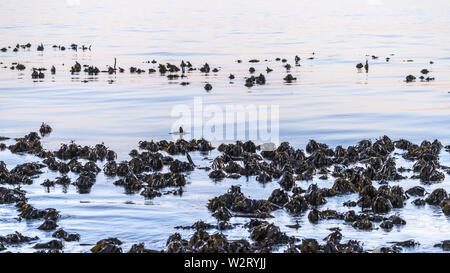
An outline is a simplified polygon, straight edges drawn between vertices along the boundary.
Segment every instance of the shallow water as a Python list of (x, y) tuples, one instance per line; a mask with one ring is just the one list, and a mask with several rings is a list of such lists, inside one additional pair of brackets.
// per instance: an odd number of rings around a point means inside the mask
[[(43, 139), (44, 147), (52, 151), (72, 140), (85, 146), (103, 142), (119, 154), (119, 160), (127, 159), (129, 150), (136, 148), (139, 140), (168, 139), (175, 118), (170, 116), (174, 104), (193, 105), (193, 97), (202, 97), (205, 104), (223, 107), (228, 104), (264, 104), (279, 105), (279, 139), (303, 149), (310, 138), (331, 145), (351, 145), (364, 138), (374, 139), (386, 134), (394, 139), (403, 138), (419, 143), (425, 139), (438, 139), (445, 145), (450, 145), (450, 48), (450, 2), (434, 1), (425, 5), (422, 1), (312, 1), (279, 1), (263, 4), (258, 1), (229, 1), (212, 4), (208, 1), (145, 1), (45, 1), (3, 1), (0, 10), (0, 47), (31, 42), (33, 49), (0, 53), (1, 67), (18, 61), (28, 67), (23, 73), (0, 67), (0, 136), (18, 137), (37, 130), (42, 121), (48, 123), (55, 129), (51, 135)], [(226, 191), (232, 184), (241, 184), (245, 194), (255, 198), (267, 198), (278, 185), (275, 181), (263, 186), (253, 178), (212, 182), (203, 170), (190, 173), (183, 197), (169, 195), (147, 201), (139, 195), (128, 195), (100, 173), (90, 194), (80, 196), (71, 185), (66, 193), (58, 186), (48, 192), (40, 184), (44, 179), (58, 176), (51, 172), (39, 177), (32, 186), (25, 186), (30, 202), (38, 208), (52, 207), (61, 211), (60, 227), (81, 234), (79, 243), (66, 243), (64, 251), (88, 251), (90, 247), (78, 245), (84, 243), (92, 244), (105, 237), (117, 237), (125, 242), (125, 251), (131, 243), (144, 242), (151, 249), (163, 249), (168, 236), (177, 230), (187, 237), (193, 231), (173, 229), (178, 225), (190, 225), (199, 219), (215, 222), (206, 208), (207, 200)], [(445, 217), (439, 208), (428, 206), (417, 208), (408, 201), (408, 205), (397, 212), (408, 222), (406, 226), (390, 231), (358, 231), (340, 221), (324, 221), (316, 225), (310, 225), (305, 215), (299, 218), (303, 227), (295, 231), (284, 226), (296, 221), (283, 211), (277, 211), (273, 221), (288, 233), (299, 237), (323, 239), (335, 225), (341, 227), (345, 239), (360, 239), (368, 250), (391, 242), (416, 238), (422, 245), (405, 251), (440, 251), (434, 244), (449, 237), (449, 217)], [(156, 65), (142, 63), (154, 59), (161, 63), (190, 60), (195, 67), (207, 62), (221, 71), (206, 76), (194, 71), (187, 76), (191, 85), (183, 86), (158, 75), (100, 74), (95, 80), (84, 83), (85, 75), (71, 76), (68, 69), (76, 62), (95, 65), (102, 69), (113, 64), (116, 56), (118, 66), (149, 68)], [(13, 206), (0, 205), (0, 236), (17, 230), (28, 236), (37, 235), (44, 241), (50, 239), (52, 233), (36, 230), (41, 221), (15, 221), (17, 214)], [(243, 86), (250, 66), (255, 66), (257, 75), (268, 66), (275, 70), (266, 76), (267, 84), (249, 89)], [(31, 78), (30, 68), (55, 65), (57, 72), (53, 77), (47, 72), (45, 80), (34, 82)], [(9, 169), (22, 162), (39, 160), (28, 156), (13, 155), (6, 151), (0, 153), (0, 160), (6, 162)], [(404, 83), (405, 75), (412, 74), (419, 76), (422, 68), (428, 68), (436, 81)], [(286, 74), (281, 62), (274, 61), (276, 57), (287, 58), (298, 81), (286, 85), (282, 79)], [(92, 45), (92, 51), (60, 51), (50, 48), (54, 44), (68, 46), (72, 43)], [(368, 74), (355, 70), (355, 64), (366, 61), (366, 54), (379, 56), (378, 60), (369, 59), (370, 70)], [(350, 196), (330, 198), (324, 208), (346, 210), (340, 206), (344, 199), (358, 198)], [(240, 226), (226, 233), (232, 238), (247, 237), (249, 231)], [(439, 186), (450, 192), (448, 175), (443, 183), (426, 187), (428, 192)], [(409, 179), (398, 183), (407, 190), (420, 182)], [(13, 251), (33, 251), (31, 244), (7, 249)], [(330, 187), (334, 181), (315, 180), (307, 183), (317, 183), (321, 187)], [(442, 150), (441, 164), (450, 165), (449, 154)], [(195, 163), (207, 165), (209, 161), (201, 161), (202, 155), (193, 153)], [(43, 52), (37, 53), (35, 45), (42, 42), (46, 46)], [(203, 88), (206, 81), (213, 85), (213, 90), (207, 93)], [(301, 57), (300, 67), (293, 66), (295, 54)], [(250, 64), (246, 61), (253, 58), (270, 61)], [(228, 79), (229, 72), (235, 74), (234, 85)], [(231, 219), (238, 224), (247, 219)], [(218, 155), (216, 150), (208, 158)]]

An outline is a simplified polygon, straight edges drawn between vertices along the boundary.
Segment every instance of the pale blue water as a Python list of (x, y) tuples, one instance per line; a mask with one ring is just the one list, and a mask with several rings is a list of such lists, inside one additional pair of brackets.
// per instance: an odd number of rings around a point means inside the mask
[[(405, 138), (415, 142), (438, 139), (445, 145), (450, 145), (450, 16), (450, 5), (448, 1), (337, 1), (275, 1), (271, 3), (256, 1), (228, 1), (214, 4), (209, 1), (105, 1), (2, 1), (0, 9), (0, 48), (29, 42), (34, 45), (30, 51), (0, 53), (1, 67), (17, 62), (25, 64), (27, 68), (23, 73), (7, 68), (0, 68), (0, 136), (18, 137), (37, 130), (43, 121), (54, 127), (53, 133), (42, 141), (46, 149), (55, 150), (60, 144), (75, 140), (78, 144), (91, 145), (102, 142), (119, 153), (119, 160), (128, 159), (127, 153), (141, 140), (167, 139), (175, 118), (170, 116), (174, 104), (192, 105), (194, 96), (201, 96), (205, 104), (223, 107), (227, 104), (271, 104), (280, 106), (279, 132), (281, 141), (289, 141), (293, 146), (303, 148), (311, 138), (331, 145), (351, 145), (364, 138), (376, 138), (386, 134), (394, 139)], [(214, 221), (206, 207), (207, 200), (226, 191), (233, 184), (243, 184), (243, 192), (255, 198), (267, 198), (278, 183), (270, 183), (263, 187), (252, 178), (248, 181), (225, 180), (214, 184), (202, 170), (189, 175), (184, 197), (163, 196), (149, 202), (139, 195), (127, 195), (100, 173), (90, 195), (79, 195), (72, 186), (65, 194), (58, 186), (48, 194), (39, 184), (48, 177), (57, 177), (56, 173), (45, 174), (25, 188), (31, 204), (39, 208), (54, 207), (61, 211), (63, 217), (58, 224), (66, 230), (81, 233), (80, 243), (66, 243), (64, 251), (87, 251), (89, 247), (79, 245), (114, 236), (125, 242), (125, 251), (132, 243), (145, 242), (148, 248), (162, 249), (168, 236), (174, 232), (177, 225), (190, 225), (197, 220)], [(362, 240), (368, 250), (392, 241), (415, 239), (421, 243), (420, 247), (408, 251), (440, 251), (432, 245), (450, 237), (449, 220), (438, 208), (427, 206), (418, 209), (410, 203), (398, 213), (409, 222), (402, 229), (390, 231), (357, 231), (339, 221), (325, 221), (317, 225), (310, 225), (305, 216), (300, 218), (303, 227), (296, 231), (283, 226), (296, 221), (283, 211), (276, 211), (274, 222), (290, 235), (323, 239), (331, 226), (340, 226), (345, 239)], [(161, 63), (190, 60), (195, 67), (207, 62), (213, 67), (221, 67), (220, 71), (207, 77), (194, 72), (186, 79), (191, 85), (169, 84), (166, 77), (133, 74), (99, 75), (97, 80), (84, 83), (85, 74), (72, 77), (68, 71), (75, 61), (104, 69), (113, 63), (116, 56), (118, 66), (148, 68), (156, 66), (142, 62), (154, 59)], [(17, 230), (29, 236), (38, 235), (44, 242), (52, 234), (36, 230), (41, 221), (16, 222), (17, 213), (12, 206), (0, 205), (0, 236)], [(268, 66), (275, 70), (267, 76), (267, 85), (249, 88), (242, 86), (250, 66), (256, 67), (257, 75)], [(273, 61), (276, 57), (287, 58), (291, 65), (296, 54), (302, 58), (300, 67), (293, 66), (291, 73), (299, 79), (289, 86), (282, 81), (285, 71), (282, 63)], [(47, 71), (44, 81), (36, 82), (31, 81), (31, 67), (56, 65), (57, 73), (53, 77)], [(412, 74), (419, 76), (422, 68), (428, 68), (436, 81), (404, 83), (405, 75)], [(11, 168), (20, 163), (39, 159), (12, 155), (5, 150), (0, 157)], [(72, 43), (92, 45), (92, 51), (58, 51), (51, 48), (52, 44), (68, 46)], [(366, 54), (379, 56), (378, 60), (369, 59), (370, 73), (357, 73), (355, 65), (366, 60)], [(247, 237), (249, 233), (243, 227), (227, 232), (231, 238)], [(331, 198), (325, 207), (341, 210), (342, 198)], [(450, 190), (447, 176), (443, 183), (426, 187), (429, 192), (437, 186)], [(418, 181), (406, 180), (399, 183), (406, 189), (416, 185)], [(449, 164), (449, 154), (442, 151), (441, 164)], [(16, 251), (32, 251), (32, 245), (21, 245)], [(253, 58), (270, 61), (251, 64), (245, 62)], [(214, 86), (208, 94), (203, 88), (206, 81)], [(38, 54), (35, 46), (44, 42), (45, 50)], [(228, 73), (236, 74), (234, 84), (229, 84)], [(329, 187), (333, 183), (314, 180), (322, 187)], [(203, 156), (193, 153), (194, 161), (200, 162)], [(245, 218), (231, 221), (243, 223)], [(192, 231), (180, 231), (186, 236)], [(216, 150), (208, 158), (214, 158)]]

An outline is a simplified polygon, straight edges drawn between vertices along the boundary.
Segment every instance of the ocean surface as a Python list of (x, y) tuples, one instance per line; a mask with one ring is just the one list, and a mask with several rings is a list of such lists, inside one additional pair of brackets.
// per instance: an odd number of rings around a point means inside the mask
[[(19, 137), (38, 129), (42, 122), (50, 124), (54, 131), (42, 140), (45, 149), (56, 151), (62, 143), (75, 142), (84, 146), (103, 143), (118, 153), (118, 161), (129, 159), (128, 153), (142, 140), (173, 139), (170, 134), (177, 119), (171, 113), (176, 105), (183, 105), (194, 111), (194, 98), (201, 98), (204, 104), (226, 109), (227, 105), (269, 105), (279, 107), (277, 126), (279, 140), (303, 149), (311, 138), (331, 146), (352, 145), (363, 139), (376, 139), (386, 134), (394, 140), (404, 138), (416, 143), (437, 139), (445, 145), (450, 145), (450, 1), (385, 0), (307, 1), (123, 1), (50, 0), (28, 1), (4, 0), (0, 8), (0, 48), (9, 48), (0, 54), (0, 136)], [(81, 234), (80, 242), (65, 243), (65, 252), (86, 252), (100, 239), (116, 237), (124, 242), (123, 248), (126, 252), (133, 243), (144, 242), (147, 248), (164, 250), (167, 237), (178, 231), (186, 238), (194, 231), (174, 229), (180, 225), (190, 225), (200, 219), (212, 224), (216, 221), (206, 207), (208, 199), (226, 192), (231, 185), (241, 184), (243, 193), (252, 198), (267, 198), (278, 183), (259, 184), (254, 178), (213, 182), (205, 171), (197, 170), (187, 175), (188, 184), (182, 196), (163, 195), (150, 201), (139, 195), (125, 194), (123, 188), (114, 186), (115, 180), (99, 174), (90, 194), (79, 194), (73, 185), (67, 189), (57, 186), (48, 190), (40, 185), (45, 179), (58, 177), (57, 173), (47, 171), (28, 186), (23, 186), (31, 204), (38, 208), (57, 208), (63, 217), (57, 223), (66, 230)], [(415, 207), (409, 198), (404, 209), (393, 210), (407, 221), (407, 225), (391, 230), (359, 231), (342, 221), (328, 220), (312, 226), (305, 215), (293, 217), (281, 209), (275, 212), (273, 222), (289, 235), (322, 240), (332, 227), (341, 227), (344, 238), (360, 240), (368, 250), (390, 245), (391, 241), (417, 240), (421, 245), (404, 251), (440, 252), (433, 245), (450, 238), (450, 218), (443, 215), (441, 208), (432, 206)], [(14, 205), (0, 205), (0, 236), (18, 231), (28, 236), (38, 236), (42, 242), (52, 239), (51, 233), (36, 229), (42, 221), (18, 221)], [(183, 59), (200, 68), (205, 62), (220, 71), (206, 75), (197, 71), (187, 73), (187, 78), (172, 80), (158, 74), (131, 74), (127, 68), (134, 66), (147, 70), (158, 65), (151, 62), (180, 64)], [(126, 72), (113, 74), (101, 73), (95, 77), (82, 73), (71, 75), (70, 68), (76, 61), (83, 65), (95, 65), (102, 70), (114, 65), (115, 59), (118, 67), (124, 67)], [(0, 152), (0, 159), (11, 169), (18, 164), (40, 160), (32, 156), (12, 154), (6, 150)], [(266, 76), (267, 83), (248, 88), (244, 85), (250, 66)], [(323, 207), (343, 211), (342, 201), (358, 199), (356, 194), (330, 198)], [(46, 71), (44, 80), (31, 79), (31, 67), (49, 68), (54, 65), (57, 74)], [(197, 165), (206, 166), (220, 153), (213, 151), (206, 160), (200, 153), (190, 154)], [(249, 238), (248, 230), (241, 225), (225, 233), (230, 238)], [(285, 58), (292, 66), (290, 73), (298, 79), (290, 84), (282, 80), (287, 73), (283, 63), (275, 58)], [(450, 179), (448, 174), (442, 183), (424, 186), (429, 193), (436, 188), (443, 188), (450, 192)], [(331, 187), (334, 180), (322, 181), (315, 177), (313, 181), (297, 182), (303, 189), (313, 182), (322, 187)], [(33, 252), (32, 244), (7, 247), (9, 251)], [(405, 190), (421, 183), (414, 178), (398, 182)], [(429, 69), (433, 81), (419, 81), (421, 69)], [(450, 154), (441, 150), (441, 164), (450, 166)], [(370, 66), (368, 74), (354, 66), (367, 60)], [(13, 52), (14, 45), (31, 43), (33, 47)], [(19, 71), (8, 68), (16, 62), (26, 65), (26, 70)], [(91, 47), (87, 50), (70, 50), (71, 43)], [(296, 230), (285, 226), (297, 220), (302, 227)], [(408, 167), (413, 163), (403, 161), (399, 155), (396, 163)], [(411, 74), (418, 78), (413, 82), (405, 82), (405, 77)], [(231, 223), (245, 223), (246, 218), (232, 218)], [(202, 87), (209, 82), (214, 88), (208, 92)], [(36, 51), (36, 45), (43, 43), (45, 51)], [(231, 73), (237, 77), (231, 83), (227, 76)], [(62, 51), (52, 45), (64, 45), (67, 49)], [(297, 67), (293, 59), (296, 55), (301, 58)], [(220, 140), (211, 140), (214, 145), (221, 144)], [(248, 63), (252, 59), (262, 60), (257, 63)], [(265, 73), (266, 66), (274, 72)]]

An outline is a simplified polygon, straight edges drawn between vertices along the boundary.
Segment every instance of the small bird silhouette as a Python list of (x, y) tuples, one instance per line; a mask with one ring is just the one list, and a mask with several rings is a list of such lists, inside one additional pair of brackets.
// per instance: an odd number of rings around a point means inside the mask
[(189, 132), (185, 132), (181, 126), (180, 126), (178, 131), (172, 132), (168, 134), (177, 135), (179, 135), (180, 139), (182, 139), (183, 135), (189, 134)]

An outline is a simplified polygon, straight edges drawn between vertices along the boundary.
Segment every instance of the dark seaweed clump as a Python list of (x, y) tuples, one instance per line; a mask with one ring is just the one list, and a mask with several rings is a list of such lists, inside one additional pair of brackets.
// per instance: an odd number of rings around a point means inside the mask
[[(440, 207), (444, 215), (450, 215), (450, 197), (445, 188), (435, 188), (430, 194), (425, 187), (443, 181), (450, 168), (439, 163), (441, 149), (450, 150), (438, 141), (423, 141), (419, 146), (403, 139), (395, 141), (386, 136), (374, 140), (363, 140), (352, 146), (331, 148), (325, 144), (310, 139), (304, 150), (295, 148), (285, 141), (270, 151), (250, 141), (222, 144), (216, 148), (221, 154), (212, 159), (209, 167), (198, 167), (192, 159), (190, 153), (199, 153), (206, 156), (214, 148), (207, 140), (140, 141), (137, 148), (129, 152), (130, 159), (118, 162), (116, 153), (102, 143), (94, 146), (82, 146), (75, 143), (62, 144), (58, 150), (52, 152), (43, 149), (40, 139), (52, 131), (51, 127), (43, 123), (40, 130), (41, 136), (34, 132), (15, 140), (15, 144), (5, 147), (13, 153), (33, 154), (43, 161), (20, 164), (9, 170), (4, 162), (0, 160), (0, 185), (0, 204), (14, 204), (18, 211), (18, 219), (41, 221), (38, 229), (51, 232), (55, 240), (34, 245), (39, 251), (58, 252), (64, 248), (64, 242), (69, 243), (80, 239), (80, 234), (68, 232), (59, 226), (60, 213), (53, 208), (39, 209), (30, 204), (21, 185), (29, 185), (47, 169), (61, 174), (54, 180), (46, 180), (41, 184), (46, 187), (64, 187), (75, 186), (80, 194), (89, 193), (95, 184), (97, 175), (102, 172), (109, 177), (114, 178), (114, 185), (122, 187), (127, 194), (139, 194), (150, 200), (167, 194), (182, 195), (185, 187), (189, 182), (189, 174), (197, 169), (207, 170), (212, 181), (242, 177), (251, 178), (262, 184), (275, 182), (277, 186), (266, 199), (253, 199), (246, 196), (240, 186), (231, 185), (228, 191), (209, 200), (207, 207), (213, 217), (217, 219), (216, 223), (195, 222), (192, 226), (179, 226), (175, 228), (194, 230), (190, 238), (184, 240), (178, 232), (170, 236), (163, 252), (206, 252), (248, 253), (271, 252), (285, 246), (285, 252), (300, 253), (324, 252), (329, 253), (366, 252), (360, 242), (352, 240), (343, 243), (341, 229), (335, 228), (322, 242), (312, 239), (289, 236), (273, 223), (269, 222), (275, 212), (283, 211), (295, 217), (304, 215), (312, 225), (329, 220), (337, 220), (364, 232), (379, 229), (388, 231), (408, 224), (398, 212), (412, 196), (416, 198), (411, 202), (418, 206), (428, 205)], [(96, 243), (91, 251), (95, 253), (123, 253), (120, 239), (108, 238)], [(8, 245), (33, 241), (39, 239), (15, 233), (0, 238), (1, 249), (6, 249)], [(341, 203), (346, 212), (323, 208), (331, 197), (353, 195), (355, 199)], [(392, 246), (383, 246), (372, 251), (383, 252), (399, 252), (405, 247), (415, 247), (419, 242), (409, 240), (402, 242), (392, 242)], [(229, 240), (222, 231), (242, 226), (248, 229), (249, 239)], [(418, 179), (423, 186), (416, 186), (405, 189), (391, 182), (407, 179)], [(157, 251), (145, 248), (143, 243), (133, 244), (129, 253), (148, 253)], [(413, 164), (411, 169), (397, 167), (395, 157), (400, 156)], [(312, 181), (314, 177), (320, 179), (303, 190), (296, 181)], [(332, 185), (329, 189), (321, 186), (321, 180), (332, 180)], [(231, 223), (231, 218), (249, 219), (243, 223)], [(445, 241), (435, 246), (448, 249)], [(77, 178), (72, 181), (68, 173), (76, 174)], [(203, 69), (207, 74), (208, 68), (206, 63)], [(103, 170), (97, 164), (103, 161)], [(300, 228), (298, 223), (290, 228)], [(175, 66), (167, 69), (176, 71)], [(214, 234), (208, 230), (218, 230)]]

